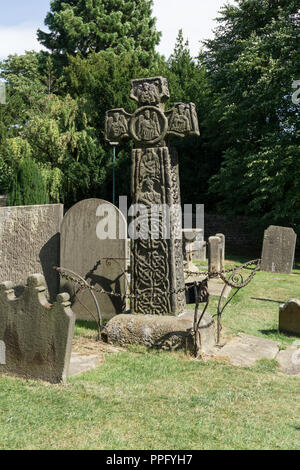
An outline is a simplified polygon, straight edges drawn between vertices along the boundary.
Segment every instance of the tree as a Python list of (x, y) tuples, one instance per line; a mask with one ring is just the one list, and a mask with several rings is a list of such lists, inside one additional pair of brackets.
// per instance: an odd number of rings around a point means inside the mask
[(298, 0), (238, 0), (238, 6), (225, 6), (219, 19), (220, 24), (214, 39), (206, 42), (206, 50), (203, 55), (213, 96), (211, 107), (206, 123), (210, 130), (210, 140), (212, 149), (224, 158), (221, 169), (211, 182), (211, 191), (218, 194), (220, 199), (219, 209), (232, 214), (246, 214), (261, 217), (266, 222), (287, 223), (297, 225), (300, 219), (299, 156), (299, 106), (292, 104), (292, 81), (300, 77), (300, 56), (299, 37), (300, 16)]
[(31, 158), (25, 158), (20, 161), (18, 170), (14, 177), (11, 191), (8, 196), (8, 205), (13, 206), (47, 204), (49, 201), (45, 183), (42, 174), (37, 165)]
[(190, 53), (188, 41), (185, 41), (182, 30), (180, 30), (175, 44), (174, 51), (164, 66), (160, 65), (161, 71), (159, 72), (168, 78), (171, 97), (168, 103), (168, 107), (172, 107), (177, 102), (182, 102), (186, 103), (191, 102), (195, 103), (200, 127), (201, 138), (176, 139), (172, 138), (171, 145), (177, 148), (179, 155), (179, 163), (182, 203), (205, 203), (207, 208), (211, 202), (206, 198), (208, 187), (208, 181), (214, 172), (213, 160), (205, 146), (206, 141), (205, 136), (205, 130), (203, 123), (208, 112), (209, 106), (208, 94), (209, 90), (207, 81), (205, 68), (198, 58), (193, 58)]
[(65, 65), (67, 61), (67, 55), (75, 56), (79, 53), (83, 58), (92, 52), (96, 53), (105, 50), (112, 50), (118, 54), (128, 51), (134, 51), (143, 66), (149, 65), (155, 56), (155, 47), (159, 42), (160, 36), (155, 27), (156, 20), (152, 16), (152, 0), (58, 0), (52, 0), (51, 5), (51, 11), (46, 15), (45, 23), (49, 29), (49, 33), (38, 30), (39, 41), (58, 59)]

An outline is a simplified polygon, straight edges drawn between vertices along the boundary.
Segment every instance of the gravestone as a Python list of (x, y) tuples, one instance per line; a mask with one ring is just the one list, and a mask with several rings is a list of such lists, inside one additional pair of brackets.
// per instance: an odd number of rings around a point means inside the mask
[(196, 231), (196, 238), (193, 244), (193, 260), (201, 261), (205, 261), (206, 259), (206, 243), (204, 240), (204, 230), (202, 229), (195, 229)]
[[(131, 186), (133, 203), (144, 207), (140, 210), (145, 221), (142, 230), (147, 227), (147, 236), (136, 237), (132, 242), (131, 269), (131, 291), (134, 295), (131, 304), (131, 313), (157, 315), (177, 315), (183, 312), (186, 306), (182, 248), (181, 215), (177, 210), (170, 211), (169, 237), (164, 237), (165, 225), (162, 214), (157, 214), (155, 235), (149, 220), (152, 207), (166, 205), (180, 207), (181, 202), (178, 169), (178, 158), (176, 152), (168, 148), (166, 139), (173, 135), (178, 137), (199, 136), (198, 120), (194, 104), (176, 103), (170, 111), (165, 112), (165, 104), (170, 97), (167, 80), (161, 77), (132, 80), (130, 97), (139, 104), (139, 108), (132, 116), (123, 109), (114, 109), (106, 113), (106, 139), (110, 142), (119, 142), (124, 138), (132, 137), (136, 144), (132, 154), (132, 181)], [(132, 223), (136, 222), (139, 216), (134, 213)]]
[(21, 206), (9, 207), (0, 207), (0, 257), (1, 261), (0, 278), (0, 283), (9, 279), (17, 289), (25, 285), (27, 277), (37, 272), (42, 272), (46, 280), (46, 284), (51, 301), (55, 299), (59, 289), (59, 278), (53, 267), (59, 265), (60, 235), (60, 227), (63, 217), (63, 205), (59, 204), (52, 205)]
[(70, 308), (69, 295), (65, 293), (58, 295), (56, 301), (52, 304), (48, 303), (45, 295), (46, 289), (44, 277), (40, 274), (29, 276), (23, 294), (15, 298), (12, 282), (8, 281), (0, 283), (0, 347), (3, 351), (0, 355), (0, 373), (7, 373), (29, 378), (41, 379), (54, 383), (66, 382), (70, 361), (75, 321), (75, 316)]
[(284, 304), (280, 306), (279, 313), (279, 331), (286, 332), (291, 334), (300, 335), (300, 301), (296, 299), (290, 299)]
[[(124, 312), (126, 305), (125, 297), (127, 284), (127, 276), (126, 272), (128, 252), (127, 229), (127, 224), (123, 215), (115, 205), (100, 199), (87, 199), (76, 204), (67, 212), (62, 222), (61, 235), (61, 267), (72, 271), (84, 278), (88, 283), (98, 289), (102, 289), (106, 292), (117, 293), (118, 296), (94, 292), (98, 301), (103, 319), (110, 319), (115, 315)], [(69, 292), (73, 301), (72, 310), (76, 313), (77, 319), (90, 320), (97, 318), (97, 310), (90, 292), (86, 290), (77, 293), (75, 298), (74, 284), (62, 278), (61, 283), (61, 290)], [(105, 235), (112, 237), (104, 239)], [(107, 232), (111, 227), (111, 233)], [(108, 234), (102, 234), (103, 230)]]
[(262, 271), (270, 272), (291, 274), (293, 268), (297, 235), (292, 228), (276, 226), (270, 226), (264, 233), (264, 237), (262, 255), (262, 262), (261, 267)]
[(209, 272), (219, 272), (221, 269), (221, 239), (218, 237), (209, 237), (208, 244), (208, 268)]
[(7, 203), (7, 201), (8, 197), (4, 195), (0, 195), (0, 207), (6, 207)]
[(184, 247), (183, 251), (185, 263), (185, 270), (189, 272), (190, 273), (192, 272), (197, 273), (199, 270), (193, 262), (193, 256), (194, 244), (196, 240), (197, 234), (197, 229), (182, 229)]
[(219, 233), (214, 236), (221, 238), (220, 253), (220, 266), (221, 270), (223, 270), (225, 266), (225, 235), (220, 233)]

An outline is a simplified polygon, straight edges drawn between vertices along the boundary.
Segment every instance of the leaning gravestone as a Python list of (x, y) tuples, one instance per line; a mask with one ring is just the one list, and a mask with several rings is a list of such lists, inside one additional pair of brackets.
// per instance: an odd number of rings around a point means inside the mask
[(49, 294), (51, 300), (55, 299), (59, 289), (59, 279), (57, 273), (53, 270), (53, 266), (57, 266), (59, 262), (60, 227), (63, 216), (63, 205), (59, 204), (52, 205), (21, 206), (9, 207), (0, 207), (0, 258), (1, 262), (0, 277), (0, 283), (9, 279), (17, 289), (25, 284), (27, 277), (37, 272), (42, 272), (46, 280), (46, 284)]
[(261, 264), (262, 271), (270, 272), (291, 274), (293, 267), (296, 243), (297, 236), (292, 228), (276, 226), (271, 226), (264, 232), (264, 238), (262, 254), (262, 266)]
[[(63, 220), (61, 231), (61, 267), (70, 270), (84, 278), (89, 284), (95, 287), (95, 292), (103, 319), (108, 319), (125, 311), (126, 301), (125, 297), (127, 281), (126, 267), (127, 263), (127, 225), (124, 217), (117, 207), (106, 201), (99, 199), (87, 199), (76, 204), (67, 212)], [(72, 296), (73, 303), (72, 310), (76, 313), (77, 319), (90, 320), (97, 318), (97, 311), (92, 296), (88, 290), (77, 292), (75, 297), (74, 283), (61, 278), (61, 290), (69, 292)], [(117, 296), (97, 292), (96, 289), (102, 289), (106, 292), (117, 293)], [(106, 235), (112, 238), (105, 239)]]

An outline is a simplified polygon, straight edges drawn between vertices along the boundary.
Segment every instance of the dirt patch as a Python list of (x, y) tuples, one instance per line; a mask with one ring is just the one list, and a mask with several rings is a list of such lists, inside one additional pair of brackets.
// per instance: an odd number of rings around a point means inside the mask
[(125, 351), (125, 348), (110, 345), (101, 341), (97, 341), (97, 333), (89, 335), (77, 337), (73, 339), (72, 348), (72, 352), (82, 355), (82, 356), (95, 355), (99, 358), (100, 362), (103, 362), (106, 354), (110, 354), (117, 353), (121, 351)]

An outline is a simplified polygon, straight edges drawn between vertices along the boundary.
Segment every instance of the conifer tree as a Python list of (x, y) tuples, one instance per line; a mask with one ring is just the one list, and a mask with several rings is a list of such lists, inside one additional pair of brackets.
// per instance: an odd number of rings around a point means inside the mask
[(49, 201), (44, 180), (42, 174), (37, 165), (32, 159), (28, 158), (21, 160), (18, 171), (14, 178), (11, 191), (8, 197), (8, 205), (13, 206), (47, 204)]
[(98, 52), (109, 49), (114, 50), (117, 54), (128, 51), (135, 51), (143, 65), (147, 66), (152, 60), (155, 53), (155, 47), (159, 42), (160, 36), (155, 27), (156, 20), (152, 16), (152, 0), (52, 0), (51, 5), (51, 11), (46, 15), (45, 23), (49, 29), (49, 33), (38, 30), (38, 37), (40, 42), (65, 64), (67, 54), (74, 55), (79, 53), (84, 57), (93, 52)]

